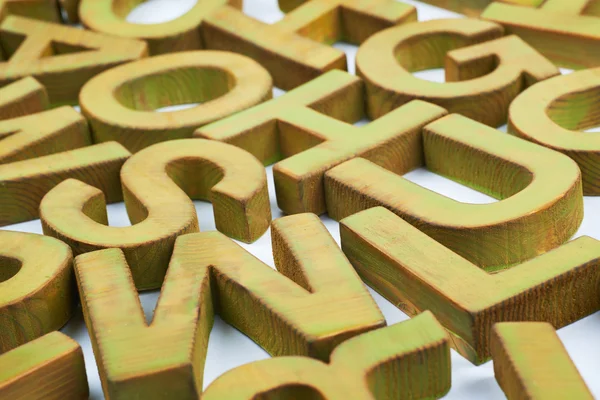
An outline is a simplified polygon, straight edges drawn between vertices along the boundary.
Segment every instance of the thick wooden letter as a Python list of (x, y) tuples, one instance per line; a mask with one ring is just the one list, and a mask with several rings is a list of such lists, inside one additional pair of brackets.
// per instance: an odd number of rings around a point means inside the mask
[[(95, 142), (118, 141), (134, 153), (153, 144), (169, 140), (191, 137), (194, 129), (255, 105), (272, 97), (272, 80), (267, 71), (250, 58), (229, 52), (209, 51), (195, 51), (158, 56), (121, 66), (101, 74), (88, 82), (81, 91), (80, 102), (83, 113), (89, 120)], [(196, 102), (204, 103), (189, 109), (162, 113), (154, 111), (158, 107)]]
[[(240, 11), (228, 6), (222, 7), (206, 18), (202, 26), (203, 37), (207, 48), (234, 51), (250, 56), (266, 67), (273, 77), (275, 86), (285, 90), (290, 90), (313, 79), (331, 69), (346, 69), (346, 57), (343, 52), (320, 43), (330, 44), (342, 40), (358, 44), (377, 31), (394, 25), (416, 20), (416, 11), (414, 7), (391, 0), (312, 0), (292, 10), (280, 21), (271, 25), (260, 22), (247, 16)], [(283, 8), (287, 11), (299, 5), (298, 1), (282, 1)]]
[[(72, 260), (72, 253), (69, 247), (56, 239), (34, 234), (15, 232), (0, 230), (0, 354), (62, 327), (71, 317), (77, 298), (73, 277)], [(4, 371), (0, 367), (0, 375)], [(2, 391), (0, 382), (0, 395)]]
[(229, 3), (240, 10), (242, 5), (242, 0), (206, 0), (198, 1), (187, 13), (176, 19), (166, 22), (154, 24), (139, 24), (127, 22), (126, 18), (133, 8), (146, 0), (109, 0), (105, 1), (89, 0), (81, 0), (79, 14), (83, 25), (93, 30), (126, 38), (146, 40), (148, 42), (150, 54), (155, 55), (174, 52), (199, 49), (203, 47), (199, 28), (204, 18), (218, 8)]
[(558, 77), (541, 83), (527, 90), (517, 97), (510, 107), (509, 124), (508, 131), (515, 135), (561, 152), (575, 160), (581, 169), (584, 195), (600, 195), (600, 137), (596, 134), (591, 134), (580, 131), (600, 125), (600, 115), (597, 111), (598, 100), (600, 99), (600, 67)]
[(409, 315), (414, 315), (424, 310), (430, 310), (452, 335), (453, 346), (476, 365), (490, 358), (490, 333), (494, 323), (506, 321), (547, 321), (558, 328), (576, 321), (600, 309), (600, 242), (589, 237), (582, 237), (550, 252), (505, 271), (492, 275), (486, 273), (384, 208), (377, 207), (356, 214), (341, 221), (340, 230), (343, 251), (366, 282), (390, 301)]
[(242, 331), (273, 355), (305, 355), (327, 360), (332, 350), (346, 339), (385, 325), (383, 317), (361, 281), (317, 217), (309, 213), (280, 219), (273, 223), (273, 248), (275, 261), (280, 273), (263, 264), (232, 241), (216, 231), (179, 236), (177, 240), (152, 323), (148, 326), (144, 317), (129, 269), (122, 252), (115, 248), (81, 255), (76, 258), (75, 267), (85, 318), (93, 343), (105, 394), (113, 400), (134, 398), (197, 399), (202, 389), (203, 371), (208, 339), (216, 311), (224, 320)]
[(425, 312), (414, 319), (352, 338), (342, 343), (333, 351), (329, 365), (303, 357), (276, 358), (247, 364), (225, 374), (210, 385), (202, 396), (202, 400), (251, 400), (261, 398), (336, 400), (432, 399), (442, 397), (450, 389), (450, 348), (448, 338), (443, 328), (430, 312)]
[[(323, 177), (327, 170), (354, 157), (361, 156), (395, 172), (407, 170), (422, 163), (421, 151), (410, 154), (401, 151), (407, 147), (403, 138), (409, 141), (416, 140), (420, 143), (420, 132), (423, 126), (447, 114), (445, 110), (435, 105), (416, 101), (362, 128), (358, 128), (316, 111), (316, 105), (330, 113), (338, 113), (339, 106), (350, 104), (344, 111), (347, 115), (339, 114), (334, 117), (353, 120), (362, 110), (361, 81), (341, 71), (332, 71), (314, 81), (269, 102), (199, 129), (196, 136), (225, 141), (241, 147), (251, 152), (266, 163), (289, 157), (274, 166), (275, 185), (279, 207), (287, 214), (310, 212), (320, 214), (326, 212)], [(315, 102), (327, 89), (331, 89), (335, 97), (324, 101)], [(347, 92), (343, 101), (339, 96)]]
[(98, 73), (118, 65), (146, 56), (147, 48), (144, 42), (100, 34), (72, 27), (35, 20), (17, 16), (9, 16), (0, 23), (0, 44), (8, 61), (0, 62), (0, 87), (27, 76), (33, 76), (47, 88), (51, 104), (76, 104), (79, 92), (84, 83)]
[(47, 92), (43, 86), (33, 78), (27, 77), (6, 86), (0, 89), (0, 121), (19, 117), (39, 112), (48, 108), (49, 104)]
[[(487, 270), (502, 268), (529, 259), (554, 248), (565, 242), (575, 233), (583, 218), (583, 202), (580, 171), (573, 161), (561, 154), (500, 132), (456, 114), (442, 118), (403, 138), (405, 146), (397, 154), (422, 154), (413, 158), (416, 162), (423, 162), (430, 170), (487, 193), (501, 201), (483, 205), (462, 203), (426, 189), (365, 159), (354, 159), (329, 170), (325, 175), (325, 191), (328, 214), (338, 220), (370, 207), (383, 205), (430, 236), (475, 264)], [(416, 163), (397, 173), (402, 174), (420, 165)]]
[(43, 196), (53, 187), (64, 179), (71, 177), (78, 177), (90, 183), (108, 190), (110, 201), (122, 200), (119, 188), (118, 172), (125, 159), (131, 154), (115, 142), (91, 147), (92, 141), (86, 120), (72, 108), (64, 107), (43, 111), (49, 105), (46, 90), (34, 78), (25, 78), (0, 89), (0, 164), (0, 227), (37, 218), (39, 204)]
[(520, 323), (503, 323), (495, 324), (492, 331), (491, 348), (496, 379), (509, 400), (531, 400), (566, 399), (593, 400), (592, 395), (581, 377), (551, 324), (545, 323), (522, 322)]
[[(361, 80), (350, 74), (340, 71), (331, 71), (282, 96), (245, 111), (200, 128), (194, 133), (194, 137), (204, 138), (226, 142), (247, 150), (266, 165), (271, 164), (294, 154), (293, 146), (289, 145), (290, 135), (285, 135), (283, 126), (279, 122), (281, 116), (296, 112), (303, 108), (309, 108), (322, 113), (336, 119), (351, 123), (359, 121), (364, 115), (364, 87)], [(318, 139), (309, 136), (304, 139), (308, 141), (303, 148), (320, 143)]]
[[(129, 152), (118, 143), (110, 142), (21, 161), (0, 165), (0, 227), (39, 218), (39, 207), (43, 197), (53, 188), (65, 179), (73, 178), (80, 180), (98, 188), (106, 194), (108, 202), (114, 202), (123, 200), (120, 189), (119, 172), (126, 159), (130, 156)], [(9, 137), (0, 143), (13, 138)]]
[(91, 145), (92, 141), (86, 120), (76, 111), (70, 107), (65, 106), (51, 110), (7, 120), (0, 121), (0, 164), (10, 163), (67, 151)]
[(87, 400), (89, 392), (83, 355), (81, 347), (72, 339), (59, 332), (53, 332), (0, 356), (0, 398), (9, 400)]
[[(494, 23), (472, 19), (450, 19), (414, 23), (391, 28), (374, 35), (361, 46), (357, 54), (356, 65), (358, 75), (365, 79), (367, 94), (367, 113), (371, 119), (375, 119), (413, 99), (427, 100), (443, 107), (449, 111), (461, 114), (493, 127), (505, 124), (509, 104), (521, 91), (539, 81), (558, 75), (560, 70), (516, 36), (502, 37), (503, 31), (502, 27)], [(426, 81), (413, 76), (412, 72), (446, 65), (446, 83)]]
[(600, 65), (600, 53), (597, 49), (600, 45), (600, 3), (596, 0), (545, 0), (539, 8), (523, 7), (496, 1), (485, 10), (481, 17), (502, 24), (508, 33), (516, 34), (553, 62), (563, 67), (579, 69), (592, 67)]
[(193, 139), (166, 142), (150, 147), (138, 153), (125, 163), (121, 172), (124, 199), (133, 227), (107, 227), (107, 217), (103, 193), (95, 188), (74, 180), (65, 181), (48, 193), (40, 206), (40, 214), (45, 234), (59, 238), (71, 246), (76, 255), (101, 249), (112, 248), (121, 248), (131, 268), (136, 286), (139, 290), (157, 288), (162, 284), (176, 238), (180, 235), (198, 231), (198, 223), (194, 206), (190, 198), (212, 201), (217, 229), (234, 238), (247, 242), (252, 242), (259, 238), (269, 227), (271, 216), (265, 171), (260, 162), (246, 152), (234, 146), (214, 141)]

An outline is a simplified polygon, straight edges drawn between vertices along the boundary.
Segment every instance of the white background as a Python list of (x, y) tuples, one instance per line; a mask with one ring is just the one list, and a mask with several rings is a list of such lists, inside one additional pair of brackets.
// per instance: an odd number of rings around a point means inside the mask
[[(226, 371), (246, 363), (270, 357), (267, 353), (238, 331), (217, 317), (211, 334), (204, 376), (205, 387)], [(600, 381), (598, 374), (600, 367), (600, 314), (596, 313), (559, 331), (559, 335), (580, 372), (596, 397), (600, 396)], [(445, 399), (505, 399), (495, 380), (491, 361), (477, 368), (453, 351), (452, 358), (452, 388)], [(496, 200), (422, 169), (418, 169), (404, 176), (416, 183), (457, 200), (469, 203), (488, 203)], [(195, 4), (195, 0), (151, 0), (134, 9), (127, 19), (132, 22), (151, 24), (176, 18), (186, 12)], [(62, 331), (77, 340), (84, 349), (91, 399), (104, 399), (88, 334), (80, 310)], [(600, 198), (585, 197), (585, 219), (575, 237), (586, 235), (600, 239)], [(274, 23), (282, 17), (275, 0), (244, 0), (244, 11), (253, 17), (268, 23)], [(239, 243), (245, 248), (273, 268), (269, 231), (257, 241), (250, 245)], [(415, 1), (402, 0), (417, 7), (420, 20), (461, 17), (462, 16)], [(405, 320), (406, 316), (383, 298), (371, 290), (373, 296), (384, 314), (389, 325)], [(215, 230), (212, 207), (209, 203), (195, 202), (202, 231)], [(109, 223), (113, 226), (125, 226), (130, 225), (123, 203), (108, 205)], [(140, 297), (149, 323), (158, 297), (158, 291), (142, 293)], [(35, 221), (9, 226), (3, 229), (42, 233), (40, 221)], [(271, 167), (267, 171), (273, 218), (282, 216), (276, 204)], [(350, 72), (354, 73), (354, 58), (357, 47), (341, 43), (334, 46), (347, 52)], [(443, 82), (443, 73), (440, 69), (417, 73), (420, 78)], [(338, 223), (325, 216), (321, 219), (339, 244)], [(275, 89), (273, 94), (281, 95), (283, 91)]]

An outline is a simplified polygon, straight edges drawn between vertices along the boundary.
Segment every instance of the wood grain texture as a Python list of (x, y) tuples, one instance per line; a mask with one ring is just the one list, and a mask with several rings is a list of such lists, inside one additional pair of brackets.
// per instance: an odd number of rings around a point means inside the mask
[(362, 114), (363, 96), (361, 80), (341, 71), (331, 71), (319, 78), (271, 101), (225, 119), (198, 129), (194, 136), (224, 141), (246, 149), (267, 164), (283, 159), (275, 165), (273, 169), (278, 205), (287, 214), (309, 212), (320, 214), (326, 212), (323, 178), (327, 170), (347, 160), (361, 156), (394, 171), (406, 169), (405, 164), (412, 164), (412, 158), (397, 158), (397, 145), (404, 147), (403, 140), (397, 140), (414, 131), (420, 131), (423, 126), (444, 115), (446, 111), (435, 105), (416, 102), (399, 112), (360, 128), (347, 123), (356, 121)]
[(325, 197), (324, 176), (326, 171), (348, 160), (358, 157), (364, 158), (391, 171), (404, 171), (415, 163), (422, 163), (421, 152), (409, 155), (405, 153), (407, 136), (420, 142), (420, 132), (425, 125), (447, 114), (443, 108), (429, 103), (415, 101), (363, 127), (357, 127), (337, 120), (308, 108), (293, 109), (277, 118), (280, 129), (286, 141), (286, 149), (292, 156), (276, 164), (273, 169), (274, 180), (278, 206), (287, 214), (306, 212), (321, 214), (327, 212)]
[(508, 132), (512, 134), (561, 152), (575, 160), (581, 169), (584, 195), (596, 196), (600, 194), (600, 136), (582, 131), (600, 125), (600, 112), (597, 106), (600, 99), (600, 68), (594, 68), (554, 78), (536, 85), (519, 95), (510, 106)]
[[(77, 295), (73, 273), (73, 258), (70, 248), (56, 239), (34, 234), (0, 230), (0, 242), (3, 246), (0, 250), (0, 354), (4, 353), (54, 330), (60, 329), (71, 317), (77, 301)], [(0, 383), (0, 398), (2, 393), (2, 383)], [(0, 377), (4, 369), (0, 368)]]
[(485, 8), (492, 3), (496, 2), (510, 4), (519, 6), (536, 7), (543, 3), (546, 0), (421, 0), (422, 2), (450, 10), (457, 13), (464, 14), (470, 17), (478, 17)]
[[(535, 83), (560, 74), (556, 67), (519, 38), (514, 36), (502, 37), (503, 27), (494, 23), (472, 19), (449, 19), (414, 23), (388, 29), (372, 36), (358, 50), (356, 61), (357, 74), (365, 80), (367, 95), (367, 114), (372, 119), (376, 119), (413, 99), (422, 99), (439, 105), (454, 113), (458, 113), (493, 127), (503, 125), (506, 121), (509, 104), (522, 91)], [(446, 83), (427, 81), (414, 76), (412, 72), (444, 66), (446, 71)]]
[(125, 257), (119, 249), (108, 249), (80, 255), (76, 258), (75, 267), (86, 324), (89, 329), (105, 395), (111, 399), (197, 399), (202, 389), (206, 350), (215, 312), (273, 355), (305, 355), (327, 360), (331, 351), (344, 340), (385, 325), (385, 320), (363, 284), (318, 218), (312, 213), (278, 219), (273, 224), (273, 248), (275, 263), (280, 272), (273, 270), (219, 232), (194, 233), (178, 237), (152, 322), (147, 325)]
[(82, 24), (89, 29), (100, 32), (125, 38), (143, 40), (147, 41), (151, 55), (156, 55), (181, 51), (197, 50), (204, 47), (202, 41), (200, 27), (203, 20), (218, 8), (228, 4), (237, 9), (242, 10), (242, 0), (202, 0), (193, 5), (191, 9), (181, 16), (166, 22), (150, 24), (138, 24), (129, 22), (125, 19), (131, 11), (147, 0), (110, 0), (106, 1), (88, 0), (81, 0), (79, 14)]
[(59, 332), (53, 332), (33, 341), (0, 356), (0, 397), (4, 399), (17, 400), (81, 400), (88, 399), (89, 391), (82, 349), (74, 340)]
[(92, 141), (87, 122), (80, 114), (71, 107), (64, 106), (54, 109), (16, 118), (0, 121), (0, 164), (5, 164), (72, 150), (92, 145)]
[(426, 312), (410, 320), (352, 338), (339, 345), (333, 352), (329, 364), (303, 357), (280, 357), (246, 364), (224, 374), (209, 386), (202, 396), (203, 400), (248, 400), (261, 398), (341, 400), (352, 399), (362, 400), (377, 399), (432, 399), (442, 397), (450, 389), (450, 348), (448, 338), (443, 328), (430, 312)]
[(568, 68), (583, 69), (600, 65), (600, 54), (597, 50), (600, 43), (600, 4), (595, 0), (546, 0), (539, 8), (521, 7), (516, 5), (494, 2), (482, 13), (481, 18), (502, 24), (505, 28), (507, 33), (516, 34), (557, 65)]
[(494, 372), (498, 382), (509, 400), (548, 400), (571, 399), (592, 400), (593, 397), (569, 356), (551, 324), (526, 322), (516, 323), (496, 323), (492, 329), (491, 350), (494, 361)]
[(131, 222), (135, 225), (128, 227), (109, 227), (103, 193), (98, 189), (75, 180), (62, 182), (45, 196), (40, 206), (40, 214), (44, 233), (62, 240), (71, 246), (76, 255), (107, 248), (118, 248), (123, 251), (131, 269), (134, 281), (138, 290), (159, 288), (163, 281), (176, 238), (181, 235), (199, 230), (195, 208), (191, 199), (212, 201), (217, 229), (231, 237), (246, 242), (254, 242), (269, 228), (271, 216), (265, 169), (253, 156), (234, 146), (214, 141), (193, 139), (166, 142), (150, 147), (136, 154), (127, 161), (120, 172), (124, 199)]
[(318, 42), (331, 45), (341, 41), (357, 45), (363, 42), (374, 33), (392, 26), (417, 21), (417, 11), (414, 6), (392, 0), (371, 0), (367, 2), (360, 0), (279, 0), (279, 6), (287, 14), (275, 25), (284, 31), (297, 34)]
[[(153, 57), (111, 69), (90, 80), (82, 89), (79, 102), (83, 113), (89, 120), (95, 142), (117, 141), (133, 152), (163, 141), (191, 137), (194, 130), (201, 126), (228, 116), (272, 98), (272, 80), (266, 69), (248, 57), (227, 52), (215, 51), (192, 51)], [(155, 112), (156, 108), (187, 103), (203, 103), (189, 109), (165, 112)]]
[(147, 56), (147, 48), (145, 42), (105, 35), (72, 27), (16, 16), (7, 16), (0, 24), (0, 44), (4, 51), (6, 61), (0, 63), (0, 87), (28, 76), (33, 76), (47, 89), (51, 105), (76, 104), (79, 92), (84, 83), (97, 74), (112, 67)]
[(268, 24), (252, 19), (240, 11), (228, 6), (222, 7), (207, 17), (202, 26), (203, 39), (207, 48), (234, 51), (251, 57), (265, 66), (273, 77), (275, 86), (285, 90), (290, 90), (311, 80), (332, 69), (347, 70), (346, 55), (342, 51), (327, 46), (339, 40), (359, 44), (375, 32), (393, 25), (416, 21), (416, 9), (412, 6), (390, 0), (312, 0), (308, 2), (283, 0), (280, 4), (284, 10), (289, 12), (283, 19), (274, 24)]
[(120, 189), (119, 170), (130, 154), (127, 150), (115, 142), (95, 145), (49, 155), (42, 157), (0, 165), (0, 227), (39, 218), (39, 205), (45, 194), (65, 179), (74, 178), (101, 189), (107, 196), (107, 201), (112, 202), (121, 201), (122, 197)]
[[(331, 71), (279, 97), (249, 109), (200, 128), (194, 132), (194, 137), (221, 141), (241, 147), (255, 156), (265, 165), (272, 164), (294, 154), (286, 143), (292, 138), (283, 134), (282, 124), (278, 121), (283, 116), (305, 108), (309, 108), (336, 119), (353, 124), (364, 116), (364, 87), (360, 79), (350, 74), (340, 71)], [(304, 147), (318, 144), (309, 142)]]
[(19, 117), (43, 111), (49, 107), (49, 102), (47, 93), (44, 87), (37, 81), (33, 78), (27, 77), (6, 86), (0, 89), (0, 121)]
[(600, 309), (600, 242), (590, 237), (581, 237), (547, 253), (505, 271), (490, 275), (381, 206), (355, 214), (341, 221), (340, 226), (342, 249), (364, 281), (407, 314), (414, 315), (429, 309), (451, 334), (452, 345), (456, 350), (476, 365), (490, 359), (490, 333), (494, 323), (508, 321), (546, 321), (559, 328), (576, 321)]
[[(325, 177), (326, 202), (329, 216), (337, 220), (374, 206), (384, 206), (436, 240), (480, 267), (489, 271), (510, 266), (555, 248), (569, 239), (577, 230), (583, 218), (583, 202), (580, 171), (575, 162), (559, 153), (500, 132), (462, 116), (453, 113), (425, 126), (423, 130), (404, 135), (404, 147), (399, 145), (398, 154), (412, 155), (404, 171), (391, 172), (367, 160), (358, 158), (344, 163), (326, 172)], [(501, 201), (488, 204), (473, 204), (463, 203), (428, 190), (398, 175), (424, 164), (431, 171), (483, 192)]]
[(9, 15), (15, 15), (52, 22), (56, 23), (60, 23), (62, 19), (61, 17), (59, 8), (56, 0), (0, 0), (0, 21)]

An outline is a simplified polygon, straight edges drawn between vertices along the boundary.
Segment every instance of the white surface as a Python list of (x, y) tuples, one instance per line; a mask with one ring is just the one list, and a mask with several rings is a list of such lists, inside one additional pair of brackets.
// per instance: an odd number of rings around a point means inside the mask
[[(204, 376), (205, 387), (226, 371), (249, 362), (270, 357), (266, 353), (241, 333), (217, 318), (211, 334)], [(594, 394), (600, 397), (600, 383), (597, 372), (600, 368), (600, 341), (597, 336), (600, 331), (600, 314), (596, 313), (559, 331), (560, 336), (579, 370)], [(446, 399), (501, 399), (505, 398), (494, 378), (492, 362), (476, 367), (453, 351), (452, 388)], [(420, 169), (405, 175), (411, 180), (423, 186), (458, 200), (470, 203), (484, 203), (496, 201), (487, 196), (424, 170)], [(151, 0), (136, 8), (129, 16), (130, 21), (140, 23), (156, 23), (175, 18), (185, 13), (194, 4), (195, 0)], [(86, 327), (80, 311), (62, 331), (79, 341), (84, 350), (92, 399), (103, 399), (99, 377)], [(600, 198), (586, 197), (585, 202), (585, 219), (576, 236), (587, 235), (600, 239)], [(274, 0), (245, 0), (244, 12), (258, 19), (271, 23), (283, 17)], [(270, 245), (270, 233), (268, 232), (260, 239), (251, 245), (241, 243), (243, 247), (272, 267), (273, 263)], [(418, 7), (419, 20), (454, 17), (458, 15), (415, 1), (403, 0)], [(390, 325), (408, 318), (377, 294), (371, 291)], [(215, 230), (210, 203), (196, 202), (201, 230)], [(123, 203), (108, 206), (110, 226), (128, 226), (129, 222)], [(157, 291), (140, 295), (148, 321), (151, 319), (158, 295)], [(7, 227), (4, 229), (42, 233), (40, 221), (38, 220)], [(277, 218), (282, 215), (277, 207), (270, 166), (267, 170), (273, 217)], [(354, 72), (354, 57), (357, 47), (338, 43), (336, 47), (347, 52), (351, 72)], [(339, 244), (338, 223), (324, 216), (323, 221)], [(439, 71), (426, 71), (419, 73), (420, 78), (443, 81), (443, 74)], [(284, 92), (275, 89), (277, 95)]]

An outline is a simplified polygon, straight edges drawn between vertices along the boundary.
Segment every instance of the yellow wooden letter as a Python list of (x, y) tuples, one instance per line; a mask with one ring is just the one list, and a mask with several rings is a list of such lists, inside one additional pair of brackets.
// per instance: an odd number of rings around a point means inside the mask
[(329, 365), (303, 357), (281, 357), (247, 364), (226, 373), (209, 386), (202, 396), (203, 400), (252, 400), (266, 395), (270, 398), (336, 400), (432, 399), (442, 397), (450, 389), (450, 345), (444, 329), (430, 312), (425, 312), (413, 319), (352, 338), (342, 343), (333, 351)]
[(576, 321), (600, 309), (600, 242), (589, 237), (583, 237), (513, 268), (493, 275), (488, 274), (384, 208), (377, 207), (356, 214), (341, 221), (340, 227), (343, 250), (359, 274), (368, 284), (409, 315), (414, 315), (429, 309), (451, 334), (451, 339), (456, 350), (478, 365), (490, 358), (490, 335), (494, 323), (508, 321), (546, 321), (559, 328)]
[(265, 265), (217, 231), (185, 235), (178, 237), (152, 323), (147, 325), (129, 269), (121, 250), (109, 249), (81, 255), (76, 258), (75, 267), (85, 318), (93, 343), (105, 395), (113, 400), (134, 398), (197, 399), (202, 389), (203, 371), (208, 339), (216, 311), (226, 322), (239, 329), (273, 355), (305, 355), (327, 360), (332, 350), (346, 339), (386, 325), (383, 317), (362, 282), (318, 218), (310, 213), (278, 219), (273, 224), (272, 236), (274, 257), (278, 272)]
[[(0, 230), (0, 354), (28, 342), (54, 330), (60, 329), (71, 317), (77, 298), (73, 277), (72, 252), (68, 246), (56, 239), (34, 234), (15, 232)], [(4, 371), (0, 367), (0, 375)]]

